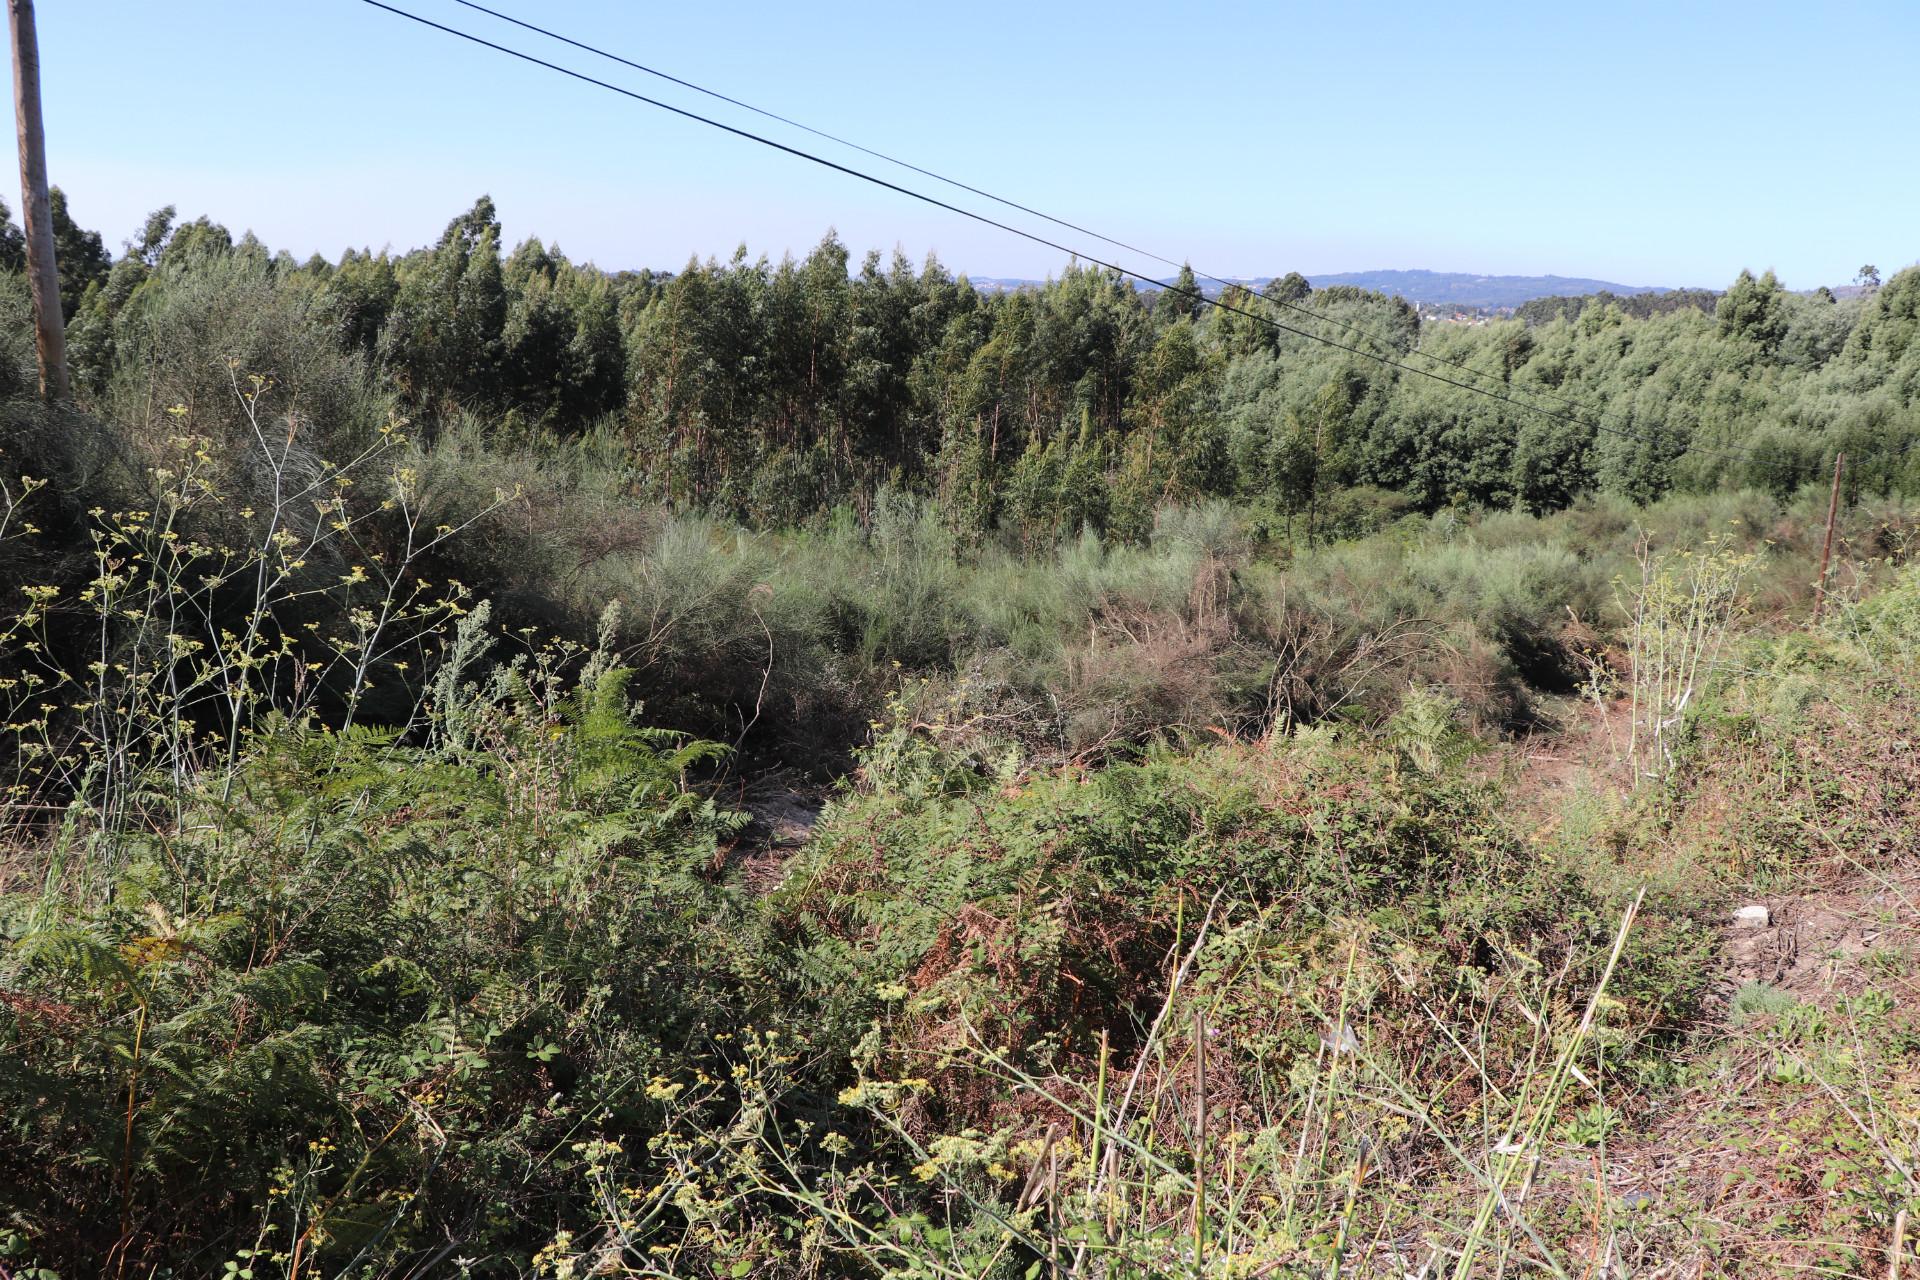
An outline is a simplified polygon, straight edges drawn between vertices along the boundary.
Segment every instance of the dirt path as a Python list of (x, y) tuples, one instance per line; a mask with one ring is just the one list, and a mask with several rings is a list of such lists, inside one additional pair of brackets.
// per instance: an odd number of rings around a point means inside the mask
[(727, 862), (738, 871), (741, 883), (753, 894), (768, 894), (782, 882), (790, 858), (807, 841), (831, 794), (826, 788), (799, 783), (781, 772), (756, 776), (731, 798), (734, 806), (750, 815), (750, 821), (726, 856)]
[[(1898, 1215), (1920, 1201), (1920, 831), (1906, 849), (1861, 850), (1859, 862), (1808, 863), (1803, 881), (1739, 897), (1726, 904), (1710, 988), (1696, 1020), (1664, 1057), (1665, 1083), (1623, 1092), (1629, 1112), (1601, 1151), (1554, 1156), (1540, 1166), (1541, 1214), (1562, 1213), (1593, 1224), (1595, 1275), (1649, 1277), (1887, 1276), (1901, 1222), (1910, 1255), (1920, 1226)], [(1492, 760), (1545, 846), (1584, 794), (1606, 804), (1625, 795), (1626, 708), (1568, 701), (1560, 706), (1562, 728), (1515, 743)], [(1721, 802), (1738, 806), (1750, 800), (1729, 792)]]

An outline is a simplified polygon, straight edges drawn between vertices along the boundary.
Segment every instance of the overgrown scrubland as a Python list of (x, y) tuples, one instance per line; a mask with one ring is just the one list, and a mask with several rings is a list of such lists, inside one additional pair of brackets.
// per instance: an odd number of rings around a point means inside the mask
[[(604, 652), (487, 664), (485, 611), (472, 612), (413, 735), (271, 718), (251, 733), (232, 773), (198, 777), (146, 826), (105, 830), (80, 806), (11, 855), (6, 915), (11, 1256), (73, 1274), (112, 1264), (335, 1274), (451, 1269), (687, 1274), (828, 1271), (981, 1276), (1045, 1266), (1104, 1274), (1316, 1274), (1440, 1263), (1463, 1274), (1523, 1257), (1574, 1275), (1597, 1255), (1738, 1260), (1748, 1275), (1777, 1255), (1746, 1233), (1772, 1230), (1821, 1266), (1875, 1255), (1914, 1189), (1901, 1059), (1913, 1025), (1899, 996), (1863, 991), (1824, 1016), (1866, 1029), (1845, 1043), (1796, 1021), (1779, 1034), (1822, 1060), (1799, 1075), (1774, 1054), (1767, 1087), (1834, 1120), (1794, 1119), (1795, 1141), (1829, 1146), (1845, 1197), (1820, 1211), (1818, 1235), (1756, 1218), (1715, 1226), (1712, 1188), (1655, 1182), (1658, 1216), (1624, 1206), (1610, 1181), (1610, 1152), (1669, 1120), (1717, 1061), (1690, 1028), (1710, 1017), (1723, 917), (1748, 887), (1911, 869), (1914, 580), (1911, 573), (1820, 629), (1741, 643), (1664, 779), (1630, 797), (1607, 766), (1557, 815), (1529, 802), (1525, 771), (1488, 758), (1438, 692), (1406, 697), (1377, 723), (1280, 724), (1235, 740), (1179, 736), (1104, 765), (1041, 764), (967, 715), (962, 691), (897, 695), (848, 784), (769, 892), (748, 892), (735, 858), (744, 820), (695, 784), (710, 748), (636, 725), (625, 672)], [(1799, 998), (1744, 995), (1766, 1037)], [(1906, 941), (1877, 948), (1874, 973), (1906, 973)], [(1848, 1114), (1880, 1117), (1870, 1139), (1833, 1126)], [(1766, 1129), (1726, 1137), (1773, 1151)]]
[[(1825, 493), (1798, 487), (1809, 458), (1762, 476), (1664, 474), (1650, 493), (1583, 477), (1552, 501), (1341, 481), (1293, 502), (1232, 485), (1157, 494), (1124, 519), (1060, 516), (1075, 463), (1061, 455), (961, 521), (953, 488), (844, 432), (818, 503), (790, 513), (676, 486), (811, 484), (800, 461), (739, 468), (685, 434), (719, 422), (724, 395), (688, 418), (654, 398), (680, 355), (670, 309), (721, 272), (621, 285), (525, 249), (507, 265), (497, 328), (442, 326), (441, 305), (487, 298), (487, 220), (466, 220), (423, 257), (295, 266), (169, 221), (71, 292), (84, 403), (56, 411), (31, 403), (17, 281), (0, 290), (0, 697), (7, 812), (0, 875), (0, 1263), (11, 1276), (1121, 1276), (1868, 1275), (1915, 1264), (1914, 1087), (1920, 593), (1900, 464), (1877, 465), (1846, 496), (1822, 622), (1810, 623)], [(1779, 340), (1741, 377), (1874, 400), (1876, 431), (1902, 432), (1906, 275), (1844, 324), (1751, 287), (1730, 316)], [(1005, 346), (1021, 311), (1103, 294), (1078, 272), (1049, 297), (1007, 302), (977, 337)], [(897, 422), (878, 390), (808, 424)], [(1111, 299), (1174, 350), (1197, 323)], [(804, 839), (770, 833), (766, 798), (817, 817)], [(1261, 350), (1282, 380), (1327, 373)], [(1403, 422), (1381, 387), (1371, 426)], [(1167, 417), (1132, 441), (1186, 438)]]

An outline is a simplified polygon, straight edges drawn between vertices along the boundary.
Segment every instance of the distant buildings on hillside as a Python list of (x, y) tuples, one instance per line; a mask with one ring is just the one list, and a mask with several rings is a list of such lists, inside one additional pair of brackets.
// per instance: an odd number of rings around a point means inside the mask
[(1487, 308), (1469, 308), (1454, 306), (1438, 306), (1422, 303), (1414, 299), (1407, 299), (1418, 314), (1423, 325), (1437, 323), (1470, 326), (1484, 326), (1498, 319), (1511, 316), (1515, 310), (1511, 307)]

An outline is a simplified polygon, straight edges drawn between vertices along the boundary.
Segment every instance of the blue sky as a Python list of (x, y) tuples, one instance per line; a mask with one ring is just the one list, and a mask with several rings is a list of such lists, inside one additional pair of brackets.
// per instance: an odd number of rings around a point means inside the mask
[[(1920, 4), (1874, 3), (1359, 4), (1070, 2), (768, 3), (763, 0), (487, 0), (499, 8), (1224, 276), (1413, 267), (1489, 273), (1587, 275), (1630, 284), (1723, 286), (1741, 267), (1775, 268), (1791, 287), (1845, 282), (1868, 260), (1887, 271), (1920, 258), (1920, 79), (1907, 64), (1920, 44)], [(80, 219), (119, 246), (150, 209), (169, 202), (298, 253), (426, 243), (480, 192), (496, 198), (509, 241), (536, 234), (604, 267), (677, 266), (695, 254), (804, 252), (831, 226), (856, 250), (902, 248), (978, 275), (1047, 275), (1061, 255), (407, 23), (355, 0), (59, 0), (39, 6), (50, 168)], [(393, 3), (807, 147), (825, 145), (438, 0)]]

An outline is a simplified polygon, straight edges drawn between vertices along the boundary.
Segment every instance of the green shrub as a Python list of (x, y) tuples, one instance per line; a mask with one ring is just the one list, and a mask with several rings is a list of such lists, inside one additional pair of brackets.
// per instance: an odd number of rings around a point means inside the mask
[(742, 905), (713, 878), (718, 845), (741, 821), (685, 788), (684, 774), (716, 748), (635, 726), (624, 693), (625, 673), (606, 669), (569, 692), (525, 665), (503, 670), (458, 709), (466, 744), (409, 749), (379, 730), (336, 734), (286, 722), (254, 737), (229, 795), (201, 794), (178, 829), (139, 840), (107, 897), (76, 897), (55, 849), (46, 888), (0, 898), (0, 981), (11, 994), (0, 1017), (0, 1085), (9, 1133), (1, 1168), (11, 1223), (29, 1231), (40, 1263), (83, 1275), (113, 1248), (148, 1266), (252, 1246), (283, 1271), (387, 1270), (455, 1238), (472, 1251), (518, 1247), (528, 1218), (550, 1222), (574, 1176), (566, 1145), (583, 1125), (645, 1125), (648, 1079), (664, 1065), (699, 1061), (716, 1035), (773, 992)]

